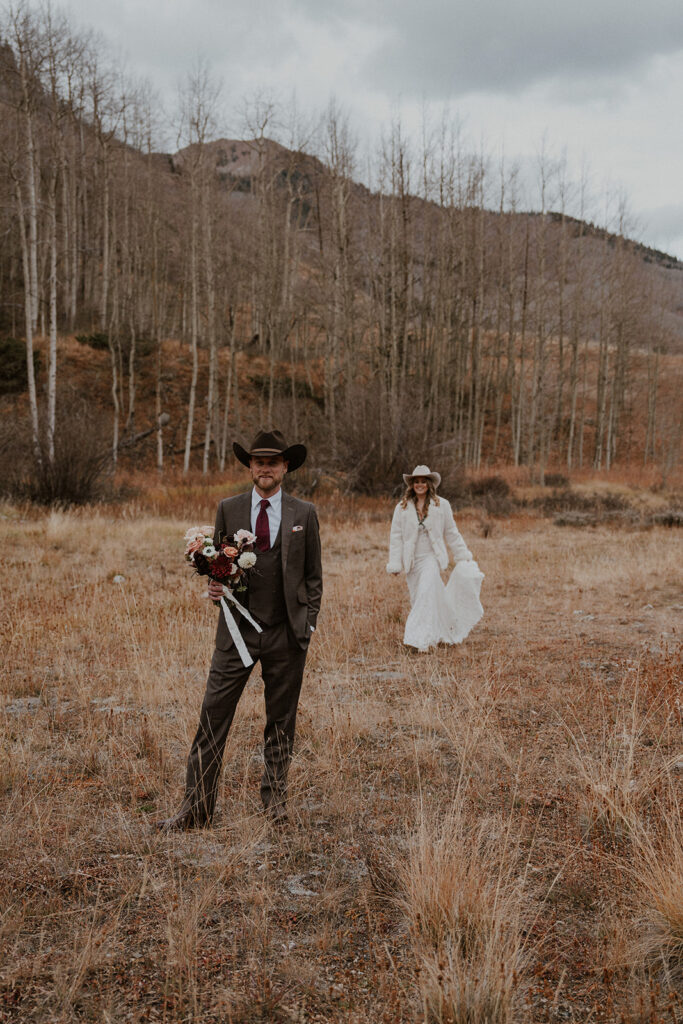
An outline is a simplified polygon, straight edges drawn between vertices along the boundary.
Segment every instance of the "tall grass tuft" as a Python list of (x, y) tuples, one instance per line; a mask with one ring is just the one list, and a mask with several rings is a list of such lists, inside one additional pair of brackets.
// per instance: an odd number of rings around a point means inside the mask
[(683, 815), (676, 794), (672, 792), (657, 833), (641, 828), (636, 832), (634, 844), (635, 854), (633, 873), (636, 881), (641, 932), (639, 951), (647, 962), (658, 961), (675, 985), (683, 985)]
[(526, 960), (521, 921), (521, 886), (514, 874), (518, 858), (508, 829), (502, 833), (489, 822), (473, 828), (460, 792), (441, 821), (424, 812), (409, 841), (408, 854), (399, 871), (400, 891), (399, 902), (409, 922), (425, 1018), (431, 1024), (507, 1024), (512, 1018)]
[(657, 786), (666, 774), (667, 762), (661, 755), (661, 748), (666, 742), (670, 716), (655, 726), (661, 703), (647, 705), (642, 698), (639, 668), (635, 668), (633, 680), (627, 677), (615, 700), (604, 692), (597, 693), (593, 705), (593, 712), (599, 732), (593, 736), (574, 714), (574, 726), (565, 724), (570, 743), (570, 760), (578, 782), (577, 794), (581, 826), (588, 832), (595, 832), (616, 843), (632, 838), (642, 814), (647, 810)]

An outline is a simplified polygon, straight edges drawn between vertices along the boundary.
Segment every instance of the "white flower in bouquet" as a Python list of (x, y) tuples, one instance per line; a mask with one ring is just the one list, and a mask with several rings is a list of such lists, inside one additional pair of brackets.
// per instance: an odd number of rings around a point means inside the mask
[(238, 565), (243, 569), (248, 569), (252, 567), (256, 564), (257, 558), (256, 554), (252, 552), (243, 552), (238, 559)]
[(212, 542), (210, 542), (204, 546), (202, 553), (204, 557), (208, 559), (212, 559), (216, 557), (218, 553)]
[(240, 529), (235, 533), (234, 537), (235, 543), (253, 544), (256, 539), (256, 535), (245, 529)]
[(214, 529), (211, 525), (207, 526), (203, 526), (200, 528), (205, 537), (213, 537)]

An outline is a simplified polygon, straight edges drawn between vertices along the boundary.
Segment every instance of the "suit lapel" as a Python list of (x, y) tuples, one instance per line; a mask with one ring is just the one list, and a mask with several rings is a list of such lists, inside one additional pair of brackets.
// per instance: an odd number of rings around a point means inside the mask
[(292, 530), (295, 518), (295, 500), (283, 491), (282, 500), (281, 537), (281, 550), (283, 571), (286, 566), (289, 546), (291, 540)]
[(237, 496), (234, 500), (230, 517), (230, 522), (227, 526), (230, 541), (232, 542), (235, 533), (240, 529), (246, 529), (251, 531), (251, 505), (252, 491)]

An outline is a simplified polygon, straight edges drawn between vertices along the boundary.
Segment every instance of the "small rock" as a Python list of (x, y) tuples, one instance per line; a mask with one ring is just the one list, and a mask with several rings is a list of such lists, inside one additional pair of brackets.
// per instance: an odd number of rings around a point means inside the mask
[(293, 876), (287, 880), (286, 885), (288, 890), (292, 895), (302, 897), (313, 897), (317, 895), (317, 893), (305, 887), (301, 881), (301, 876)]
[(15, 698), (13, 701), (5, 705), (4, 710), (7, 714), (17, 715), (37, 711), (41, 703), (41, 698), (37, 696)]
[(124, 714), (130, 710), (126, 706), (116, 703), (117, 698), (113, 696), (108, 697), (99, 697), (91, 698), (90, 703), (95, 712), (111, 712), (115, 714)]
[(118, 584), (122, 583), (126, 581), (126, 577), (120, 574), (116, 574), (118, 575), (113, 576), (112, 581), (114, 583), (118, 583)]

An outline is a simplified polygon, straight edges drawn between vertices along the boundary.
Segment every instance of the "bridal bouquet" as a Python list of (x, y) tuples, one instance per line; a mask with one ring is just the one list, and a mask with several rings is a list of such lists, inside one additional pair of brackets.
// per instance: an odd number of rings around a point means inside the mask
[(216, 548), (213, 541), (213, 528), (205, 526), (189, 528), (185, 535), (186, 546), (185, 557), (199, 575), (209, 577), (221, 583), (232, 591), (240, 592), (246, 590), (246, 579), (249, 572), (255, 566), (257, 558), (253, 548), (256, 536), (243, 528), (235, 533), (232, 542), (226, 539)]
[(222, 584), (223, 595), (219, 601), (230, 634), (244, 665), (249, 666), (253, 663), (229, 605), (250, 623), (258, 633), (262, 632), (261, 627), (246, 609), (235, 599), (234, 592), (245, 591), (248, 573), (255, 567), (257, 557), (252, 548), (257, 538), (249, 530), (239, 529), (231, 540), (223, 540), (216, 549), (213, 539), (213, 529), (209, 526), (189, 528), (185, 535), (185, 558), (194, 568), (198, 575), (207, 576)]

